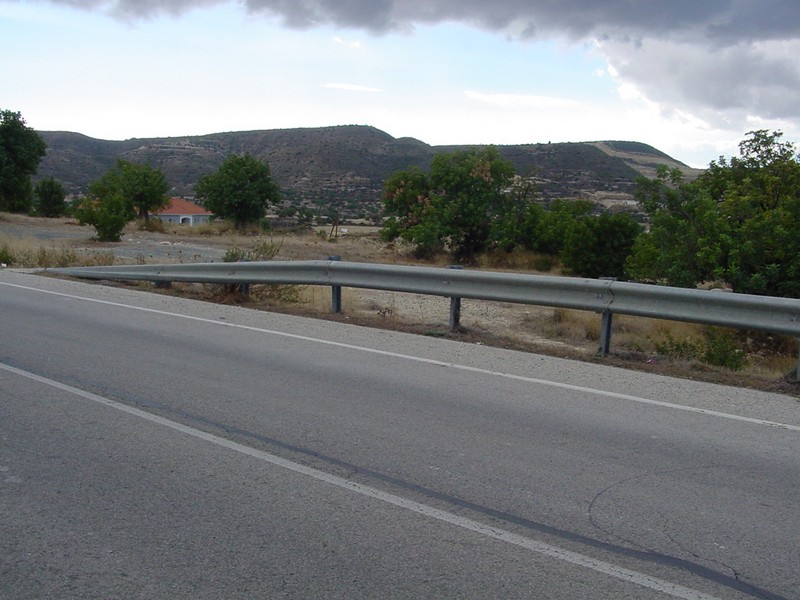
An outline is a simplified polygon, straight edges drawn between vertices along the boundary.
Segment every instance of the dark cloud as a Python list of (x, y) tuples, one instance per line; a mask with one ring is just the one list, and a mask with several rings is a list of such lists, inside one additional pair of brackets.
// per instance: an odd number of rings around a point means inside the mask
[[(795, 0), (559, 0), (239, 0), (251, 13), (267, 13), (278, 17), (291, 27), (308, 28), (326, 24), (379, 32), (408, 28), (416, 23), (461, 22), (495, 30), (514, 29), (545, 37), (555, 34), (578, 38), (627, 36), (631, 38), (664, 37), (692, 38), (730, 44), (745, 40), (781, 39), (794, 38), (800, 33), (800, 3)], [(147, 16), (159, 13), (177, 14), (190, 8), (224, 2), (229, 0), (53, 0), (57, 2), (85, 8), (102, 8), (119, 15)]]
[(249, 0), (244, 3), (251, 13), (268, 13), (280, 17), (288, 27), (307, 28), (330, 24), (343, 27), (364, 29), (375, 32), (384, 32), (394, 28), (392, 21), (393, 5), (392, 0)]
[(313, 0), (246, 0), (245, 5), (253, 12), (266, 11), (284, 18), (288, 24), (307, 27), (325, 23), (382, 32), (396, 28), (404, 29), (415, 24), (448, 21), (464, 22), (494, 30), (514, 30), (531, 32), (539, 36), (563, 35), (575, 38), (607, 36), (613, 38), (624, 36), (632, 38), (662, 37), (703, 40), (720, 44), (732, 44), (744, 40), (783, 39), (796, 37), (800, 32), (800, 3), (795, 0), (617, 0), (491, 0)]
[[(546, 39), (555, 37), (575, 41), (593, 40), (619, 76), (644, 92), (648, 98), (672, 108), (709, 115), (719, 111), (719, 119), (731, 118), (727, 113), (771, 118), (797, 118), (800, 114), (800, 66), (796, 57), (800, 47), (800, 0), (385, 0), (239, 0), (249, 13), (276, 18), (287, 27), (304, 29), (327, 25), (365, 30), (377, 34), (411, 30), (415, 25), (443, 22), (458, 22), (519, 38)], [(52, 0), (89, 9), (101, 9), (124, 18), (146, 17), (161, 13), (178, 14), (189, 9), (231, 0)]]

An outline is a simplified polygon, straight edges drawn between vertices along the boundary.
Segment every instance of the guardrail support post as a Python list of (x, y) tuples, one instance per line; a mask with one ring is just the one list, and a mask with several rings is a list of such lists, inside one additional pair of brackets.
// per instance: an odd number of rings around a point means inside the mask
[[(342, 314), (342, 290), (341, 286), (335, 285), (332, 288), (332, 302), (331, 300), (332, 312), (335, 314)], [(341, 257), (337, 255), (332, 256), (328, 256), (328, 260), (333, 261), (340, 261)]]
[[(605, 357), (609, 354), (611, 341), (613, 314), (607, 307), (602, 313), (600, 332), (600, 346), (598, 352), (599, 356)], [(618, 279), (615, 277), (601, 277), (598, 279), (605, 281), (613, 282)]]
[(796, 338), (796, 339), (798, 346), (798, 362), (796, 366), (795, 377), (795, 381), (799, 383), (800, 383), (800, 338)]
[[(239, 294), (242, 299), (248, 299), (250, 294), (250, 282), (244, 282), (239, 284), (236, 288)], [(249, 258), (245, 258), (238, 262), (251, 262)]]
[(458, 329), (460, 326), (461, 304), (461, 298), (457, 297), (451, 297), (450, 300), (449, 323), (449, 328), (452, 330)]
[(602, 312), (602, 316), (600, 334), (600, 340), (599, 355), (604, 357), (609, 355), (612, 332), (613, 313), (608, 310)]
[[(450, 330), (455, 330), (460, 327), (461, 305), (462, 298), (458, 297), (450, 297), (449, 326)], [(451, 265), (446, 268), (460, 270), (464, 267), (460, 265)]]

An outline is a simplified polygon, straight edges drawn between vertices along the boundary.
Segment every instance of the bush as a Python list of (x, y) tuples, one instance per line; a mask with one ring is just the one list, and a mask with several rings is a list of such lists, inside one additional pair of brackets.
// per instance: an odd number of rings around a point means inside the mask
[(736, 341), (735, 336), (732, 332), (712, 327), (707, 327), (704, 332), (706, 346), (702, 358), (703, 362), (716, 366), (721, 366), (736, 371), (741, 370), (745, 365), (747, 355), (738, 345)]
[(743, 369), (747, 359), (747, 354), (738, 345), (734, 334), (728, 331), (713, 327), (706, 327), (703, 331), (703, 339), (685, 338), (680, 340), (669, 333), (664, 333), (660, 339), (654, 343), (659, 354), (673, 359), (684, 360), (696, 360), (710, 365), (722, 367), (735, 371)]
[(238, 246), (235, 245), (228, 248), (222, 258), (223, 262), (238, 262), (243, 261), (248, 259), (248, 255), (247, 251)]
[(15, 254), (7, 244), (5, 243), (0, 246), (0, 264), (8, 266), (12, 266), (16, 262), (16, 258)]
[(698, 360), (703, 354), (703, 345), (702, 341), (688, 338), (682, 339), (675, 338), (671, 333), (667, 332), (662, 334), (660, 339), (655, 342), (656, 351), (661, 355), (674, 359), (683, 360)]
[(223, 262), (258, 261), (266, 261), (271, 260), (280, 252), (281, 244), (263, 238), (259, 238), (252, 243), (250, 249), (244, 249), (236, 245), (229, 247), (223, 257)]
[(84, 199), (75, 209), (75, 214), (81, 225), (90, 225), (94, 227), (99, 241), (115, 242), (120, 240), (124, 228), (131, 216), (130, 211), (121, 198), (116, 195), (102, 200), (96, 199)]

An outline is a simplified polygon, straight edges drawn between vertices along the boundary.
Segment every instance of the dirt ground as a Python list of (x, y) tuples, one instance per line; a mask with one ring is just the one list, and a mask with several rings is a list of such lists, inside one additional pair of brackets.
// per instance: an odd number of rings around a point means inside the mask
[[(641, 339), (649, 337), (648, 330), (658, 328), (658, 324), (643, 324), (634, 319), (615, 319), (611, 356), (597, 356), (600, 315), (551, 308), (471, 300), (462, 301), (460, 328), (449, 329), (450, 300), (445, 298), (371, 290), (347, 289), (343, 291), (343, 314), (333, 315), (330, 309), (330, 290), (326, 288), (254, 290), (248, 299), (196, 285), (176, 286), (164, 293), (179, 293), (207, 300), (245, 304), (252, 308), (297, 314), (457, 340), (467, 343), (500, 346), (525, 351), (743, 387), (748, 387), (800, 396), (800, 387), (774, 371), (734, 372), (701, 364), (668, 360), (658, 356)], [(81, 258), (95, 257), (118, 264), (219, 262), (231, 247), (250, 248), (258, 241), (265, 241), (276, 250), (275, 260), (323, 260), (335, 255), (345, 261), (396, 264), (417, 264), (403, 248), (381, 242), (374, 228), (346, 227), (333, 237), (328, 229), (302, 234), (267, 234), (263, 236), (215, 235), (197, 235), (188, 227), (180, 226), (164, 233), (138, 231), (133, 225), (126, 228), (122, 240), (116, 243), (101, 243), (93, 240), (94, 230), (69, 219), (40, 219), (0, 213), (0, 247), (69, 251)], [(786, 372), (793, 369), (792, 358), (780, 367)]]

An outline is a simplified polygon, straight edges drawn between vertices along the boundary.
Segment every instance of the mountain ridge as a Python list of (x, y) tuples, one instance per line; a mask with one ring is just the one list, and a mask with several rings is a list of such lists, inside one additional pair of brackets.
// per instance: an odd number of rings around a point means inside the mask
[[(387, 177), (396, 171), (412, 168), (427, 169), (435, 153), (481, 147), (477, 145), (450, 145), (432, 146), (411, 137), (396, 138), (374, 127), (365, 125), (340, 126), (224, 132), (192, 136), (136, 138), (120, 141), (99, 140), (79, 133), (60, 131), (38, 131), (47, 144), (47, 152), (40, 165), (36, 178), (55, 177), (71, 195), (85, 193), (90, 183), (99, 178), (120, 159), (149, 164), (163, 171), (174, 196), (192, 196), (194, 183), (204, 174), (215, 171), (227, 155), (247, 152), (269, 163), (274, 180), (281, 188), (286, 201), (293, 204), (335, 208), (344, 212), (379, 211), (382, 186)], [(690, 178), (700, 173), (647, 144), (629, 141), (598, 141), (590, 142), (540, 143), (496, 146), (502, 155), (513, 163), (519, 175), (535, 178), (540, 196), (546, 200), (554, 198), (631, 201), (636, 177), (643, 174), (652, 177), (658, 164), (681, 169)]]

